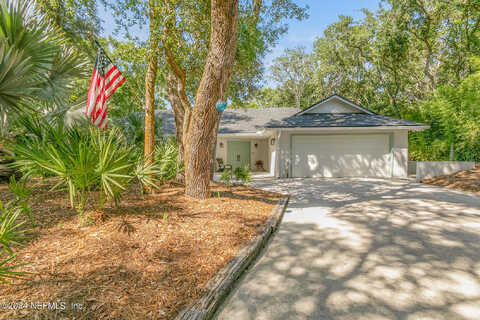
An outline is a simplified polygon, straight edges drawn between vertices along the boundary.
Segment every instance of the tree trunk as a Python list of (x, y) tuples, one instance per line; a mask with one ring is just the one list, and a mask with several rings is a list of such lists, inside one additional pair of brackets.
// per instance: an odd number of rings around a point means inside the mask
[(158, 60), (156, 55), (152, 55), (149, 59), (147, 72), (145, 79), (145, 121), (144, 154), (145, 164), (148, 165), (153, 163), (153, 154), (155, 142), (155, 134), (154, 136), (155, 128), (154, 129), (155, 122), (155, 96), (154, 98), (155, 90), (155, 86), (156, 76), (158, 64), (157, 65)]
[[(167, 84), (167, 89), (168, 99), (173, 110), (176, 132), (177, 143), (178, 147), (178, 151), (177, 164), (179, 167), (183, 165), (184, 161), (183, 131), (185, 111), (177, 88), (178, 88), (177, 78), (174, 73), (170, 68), (167, 68), (166, 76)], [(184, 181), (184, 176), (183, 172), (178, 172), (176, 178), (179, 181)]]
[(213, 180), (215, 172), (216, 158), (216, 152), (217, 140), (218, 132), (221, 116), (221, 111), (220, 114), (217, 120), (217, 124), (214, 130), (214, 137), (212, 145), (212, 154), (211, 165), (210, 180), (214, 181)]
[(185, 167), (185, 180), (186, 184), (185, 195), (199, 199), (206, 199), (209, 195), (209, 188), (214, 134), (220, 114), (215, 107), (217, 101), (223, 99), (233, 67), (237, 41), (237, 30), (238, 0), (211, 0), (211, 28), (209, 49), (203, 73), (197, 92), (193, 109), (187, 110), (184, 127)]
[(156, 23), (156, 16), (154, 13), (155, 8), (153, 2), (149, 1), (148, 7), (150, 20), (149, 25), (149, 45), (148, 66), (145, 78), (145, 124), (144, 147), (144, 157), (145, 165), (149, 165), (153, 163), (154, 159), (155, 135), (155, 85), (158, 68), (158, 59), (157, 50), (158, 42), (155, 35)]
[(297, 92), (295, 92), (295, 100), (296, 108), (299, 109), (300, 109), (301, 105), (301, 98), (299, 93)]

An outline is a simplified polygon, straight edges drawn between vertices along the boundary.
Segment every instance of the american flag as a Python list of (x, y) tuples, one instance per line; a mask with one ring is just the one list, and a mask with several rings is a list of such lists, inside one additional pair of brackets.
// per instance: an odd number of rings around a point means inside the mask
[(92, 118), (92, 123), (102, 129), (108, 128), (107, 109), (105, 103), (106, 101), (125, 80), (121, 73), (104, 52), (103, 49), (99, 48), (97, 53), (95, 66), (92, 74), (90, 86), (88, 94), (86, 108), (85, 112), (86, 116)]

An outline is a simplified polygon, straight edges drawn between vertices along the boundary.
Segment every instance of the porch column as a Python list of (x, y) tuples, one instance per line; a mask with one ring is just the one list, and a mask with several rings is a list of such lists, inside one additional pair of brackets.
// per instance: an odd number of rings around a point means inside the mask
[(274, 164), (274, 175), (276, 178), (280, 178), (280, 146), (281, 130), (280, 132), (279, 130), (274, 133), (275, 141), (275, 151), (272, 156), (274, 159), (274, 161), (272, 161)]

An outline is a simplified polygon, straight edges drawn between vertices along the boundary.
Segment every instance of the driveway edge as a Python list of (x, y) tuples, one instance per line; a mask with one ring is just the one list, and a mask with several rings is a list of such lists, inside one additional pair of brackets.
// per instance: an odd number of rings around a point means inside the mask
[(261, 250), (278, 227), (281, 221), (289, 200), (289, 195), (279, 200), (276, 206), (273, 210), (273, 214), (267, 220), (264, 230), (251, 241), (246, 246), (240, 250), (236, 257), (234, 258), (207, 283), (206, 292), (196, 303), (180, 312), (175, 320), (200, 320), (211, 319), (215, 312), (230, 292), (234, 284), (242, 274), (255, 260)]

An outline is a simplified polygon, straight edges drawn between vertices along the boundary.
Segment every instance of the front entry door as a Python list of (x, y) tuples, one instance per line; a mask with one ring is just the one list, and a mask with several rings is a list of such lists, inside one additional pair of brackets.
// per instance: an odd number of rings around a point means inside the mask
[(242, 167), (246, 165), (250, 165), (250, 141), (228, 141), (227, 148), (228, 152), (227, 157), (227, 163), (232, 165), (232, 168), (235, 169), (239, 167)]

